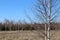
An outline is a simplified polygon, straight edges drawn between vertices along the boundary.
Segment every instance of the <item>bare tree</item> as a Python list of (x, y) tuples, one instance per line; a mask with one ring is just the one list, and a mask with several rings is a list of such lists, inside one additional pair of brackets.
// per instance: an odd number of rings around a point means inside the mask
[(38, 18), (40, 22), (42, 19), (42, 21), (45, 25), (45, 40), (50, 40), (50, 25), (51, 27), (50, 23), (53, 22), (57, 15), (60, 11), (59, 12), (60, 6), (56, 5), (59, 3), (56, 2), (60, 0), (37, 0), (36, 3), (35, 5), (34, 3), (34, 11), (36, 14), (37, 20)]
[(4, 23), (5, 25), (5, 32), (6, 30), (6, 29), (9, 23), (9, 20), (7, 19), (6, 18)]

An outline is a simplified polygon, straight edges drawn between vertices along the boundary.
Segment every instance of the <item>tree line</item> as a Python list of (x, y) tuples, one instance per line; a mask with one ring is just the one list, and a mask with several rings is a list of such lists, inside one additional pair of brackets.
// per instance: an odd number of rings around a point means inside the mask
[[(6, 19), (3, 23), (1, 21), (0, 24), (0, 31), (10, 31), (23, 30), (45, 30), (45, 26), (44, 23), (33, 23), (33, 24), (25, 22), (16, 22), (10, 21)], [(51, 23), (51, 28), (49, 29), (54, 30), (55, 30), (57, 26), (57, 24), (60, 24), (58, 23)]]

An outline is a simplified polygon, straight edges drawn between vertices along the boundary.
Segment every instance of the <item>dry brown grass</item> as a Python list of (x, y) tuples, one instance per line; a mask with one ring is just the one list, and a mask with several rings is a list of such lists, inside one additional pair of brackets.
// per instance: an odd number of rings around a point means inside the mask
[[(0, 31), (0, 40), (44, 40), (44, 35), (39, 31), (18, 31), (20, 32), (16, 31)], [(51, 40), (60, 40), (60, 30), (56, 31), (51, 31)]]

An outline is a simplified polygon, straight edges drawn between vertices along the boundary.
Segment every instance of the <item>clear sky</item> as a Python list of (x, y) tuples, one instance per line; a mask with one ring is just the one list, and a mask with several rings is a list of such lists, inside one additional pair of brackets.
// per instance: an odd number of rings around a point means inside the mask
[(4, 19), (15, 20), (16, 21), (20, 20), (24, 20), (24, 18), (27, 22), (28, 20), (25, 14), (26, 13), (33, 19), (32, 9), (31, 11), (33, 4), (32, 2), (35, 0), (0, 0), (0, 21), (4, 21)]
[(15, 20), (15, 21), (19, 20), (23, 20), (26, 19), (27, 21), (25, 14), (25, 9), (27, 14), (28, 12), (28, 15), (31, 15), (32, 1), (33, 0), (0, 0), (0, 21), (4, 21), (4, 19)]

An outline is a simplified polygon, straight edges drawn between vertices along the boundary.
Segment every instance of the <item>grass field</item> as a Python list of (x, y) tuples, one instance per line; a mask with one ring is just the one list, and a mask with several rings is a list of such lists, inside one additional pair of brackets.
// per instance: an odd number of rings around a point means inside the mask
[[(44, 40), (44, 34), (41, 33), (43, 32), (37, 31), (0, 31), (0, 40)], [(51, 31), (51, 40), (60, 40), (60, 30), (56, 30), (58, 31)]]

